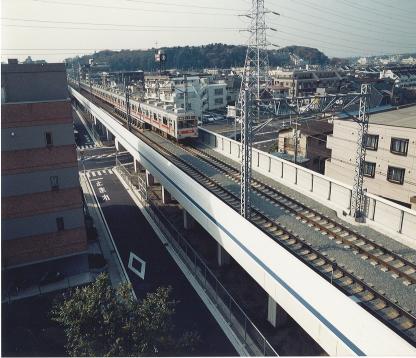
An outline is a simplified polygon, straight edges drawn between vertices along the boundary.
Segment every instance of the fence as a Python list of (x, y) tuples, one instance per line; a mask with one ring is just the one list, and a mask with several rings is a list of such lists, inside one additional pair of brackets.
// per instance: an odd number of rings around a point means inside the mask
[(143, 190), (136, 187), (134, 183), (142, 181), (138, 174), (131, 174), (126, 166), (117, 161), (117, 170), (122, 177), (132, 190), (132, 191), (160, 230), (191, 273), (225, 319), (241, 342), (243, 342), (248, 352), (253, 355), (274, 356), (278, 356), (278, 354), (226, 289), (207, 266), (203, 260), (171, 222), (147, 195), (143, 195)]

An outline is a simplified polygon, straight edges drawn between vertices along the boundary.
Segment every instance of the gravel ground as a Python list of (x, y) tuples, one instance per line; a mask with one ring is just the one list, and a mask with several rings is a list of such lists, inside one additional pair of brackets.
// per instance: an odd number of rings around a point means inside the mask
[[(402, 307), (416, 313), (415, 285), (405, 286), (400, 279), (392, 278), (391, 273), (381, 271), (378, 266), (373, 266), (369, 260), (363, 260), (360, 255), (354, 255), (351, 249), (346, 249), (343, 245), (339, 244), (297, 220), (295, 216), (281, 209), (253, 192), (252, 203), (254, 207), (262, 210), (298, 235), (305, 238), (314, 248), (327, 253), (329, 257), (335, 259), (339, 265), (343, 265), (347, 270), (351, 271), (365, 282), (373, 285), (376, 290), (385, 292), (386, 297), (398, 303)], [(193, 166), (222, 185), (227, 189), (239, 197), (240, 191), (239, 184), (225, 176), (216, 169), (205, 162), (191, 155), (174, 144), (152, 133), (147, 133), (152, 138)], [(262, 175), (255, 173), (255, 177), (312, 208), (317, 210), (338, 222), (351, 228), (351, 225), (345, 223), (337, 217), (334, 211)], [(360, 226), (352, 228), (390, 249), (412, 260), (416, 260), (416, 252), (392, 239), (371, 229)], [(213, 154), (238, 168), (238, 163), (232, 161), (211, 150), (207, 150)]]

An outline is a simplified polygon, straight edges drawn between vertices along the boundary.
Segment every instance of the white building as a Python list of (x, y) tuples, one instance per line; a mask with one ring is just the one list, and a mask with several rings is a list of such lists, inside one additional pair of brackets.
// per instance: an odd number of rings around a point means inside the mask
[(193, 111), (200, 119), (204, 111), (210, 111), (225, 108), (227, 105), (227, 85), (225, 81), (221, 80), (215, 80), (209, 77), (189, 76), (174, 77), (164, 76), (149, 76), (145, 78), (145, 97), (159, 100), (159, 101), (173, 104), (177, 108), (185, 108), (185, 104), (188, 110)]
[[(364, 170), (364, 186), (369, 192), (416, 209), (416, 106), (371, 115), (366, 145), (367, 149)], [(325, 175), (350, 185), (353, 185), (355, 166), (357, 135), (358, 124), (350, 120), (335, 119), (333, 134), (327, 137), (327, 147), (332, 150), (331, 157), (326, 163)]]
[(406, 88), (416, 88), (416, 66), (399, 66), (397, 67), (393, 67), (385, 69), (380, 72), (380, 79), (389, 78), (394, 80), (397, 87)]

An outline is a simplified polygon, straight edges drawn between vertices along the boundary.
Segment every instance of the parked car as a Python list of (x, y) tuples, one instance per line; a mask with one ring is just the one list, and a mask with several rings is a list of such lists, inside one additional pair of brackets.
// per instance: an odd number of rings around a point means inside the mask
[(50, 272), (46, 272), (41, 278), (39, 282), (40, 285), (44, 285), (60, 281), (60, 280), (64, 279), (65, 275), (64, 273), (57, 271), (48, 271)]

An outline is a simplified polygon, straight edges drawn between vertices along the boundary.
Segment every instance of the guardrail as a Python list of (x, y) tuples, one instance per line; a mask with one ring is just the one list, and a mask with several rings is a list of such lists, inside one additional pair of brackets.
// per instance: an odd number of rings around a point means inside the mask
[(231, 327), (241, 342), (244, 342), (245, 348), (254, 355), (271, 356), (278, 356), (276, 351), (253, 323), (231, 295), (208, 267), (203, 260), (171, 222), (147, 195), (142, 197), (142, 190), (134, 184), (138, 182), (138, 174), (131, 174), (126, 166), (117, 161), (117, 170), (129, 187), (138, 189), (132, 191), (169, 242), (193, 276), (212, 301)]
[[(339, 212), (343, 211), (350, 215), (351, 207), (352, 187), (326, 176), (254, 148), (252, 156), (252, 169), (306, 195)], [(415, 240), (414, 234), (416, 230), (416, 211), (369, 193), (365, 193), (366, 209), (365, 214), (367, 223), (399, 235)], [(203, 128), (199, 128), (200, 138), (203, 143), (233, 160), (240, 161), (241, 151), (241, 143)]]

